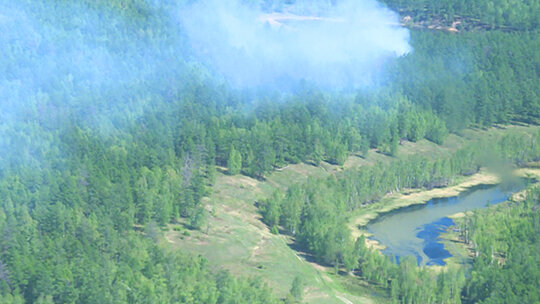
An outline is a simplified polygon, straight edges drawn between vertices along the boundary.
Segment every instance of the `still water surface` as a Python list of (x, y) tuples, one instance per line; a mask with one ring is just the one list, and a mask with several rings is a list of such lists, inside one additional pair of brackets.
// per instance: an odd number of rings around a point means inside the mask
[(412, 206), (396, 210), (381, 216), (367, 225), (368, 231), (373, 234), (372, 238), (387, 246), (383, 253), (394, 256), (397, 258), (409, 255), (415, 256), (419, 265), (445, 265), (444, 259), (452, 255), (445, 249), (439, 237), (448, 227), (454, 225), (453, 219), (446, 217), (453, 214), (483, 208), (491, 204), (496, 204), (507, 200), (510, 195), (525, 188), (526, 182), (520, 181), (492, 186), (480, 186), (472, 188), (456, 197), (431, 199), (427, 204)]

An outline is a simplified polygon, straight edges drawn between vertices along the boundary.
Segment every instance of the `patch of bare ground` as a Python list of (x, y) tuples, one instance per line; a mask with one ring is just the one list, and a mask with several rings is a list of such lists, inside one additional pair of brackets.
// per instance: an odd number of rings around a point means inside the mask
[(265, 248), (264, 248), (267, 242), (267, 237), (265, 236), (263, 236), (259, 242), (251, 249), (251, 255), (250, 259), (254, 259), (258, 256), (259, 256), (263, 253)]
[(534, 167), (530, 167), (526, 168), (521, 168), (516, 170), (515, 173), (518, 176), (526, 178), (531, 178), (540, 179), (540, 168)]
[(216, 180), (216, 184), (220, 183), (219, 184), (231, 186), (235, 188), (254, 188), (254, 189), (258, 186), (260, 182), (258, 180), (242, 175), (237, 175), (233, 176), (227, 175), (219, 175), (217, 179)]

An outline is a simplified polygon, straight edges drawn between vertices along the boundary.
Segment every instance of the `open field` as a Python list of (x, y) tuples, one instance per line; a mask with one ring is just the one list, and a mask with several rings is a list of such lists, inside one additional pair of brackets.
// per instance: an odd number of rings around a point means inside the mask
[(203, 255), (213, 265), (222, 267), (237, 275), (252, 276), (262, 276), (279, 296), (285, 297), (295, 276), (299, 275), (303, 277), (305, 282), (305, 302), (310, 303), (346, 303), (345, 299), (354, 303), (377, 303), (368, 298), (352, 294), (344, 289), (328, 273), (328, 268), (309, 262), (303, 254), (291, 249), (294, 241), (288, 236), (272, 234), (262, 222), (253, 203), (269, 194), (276, 188), (285, 188), (292, 183), (300, 182), (308, 176), (325, 176), (330, 174), (322, 168), (303, 164), (296, 164), (274, 173), (264, 182), (242, 176), (230, 176), (219, 174), (212, 195), (206, 200), (211, 214), (207, 228), (200, 231), (190, 231), (188, 237), (181, 231), (170, 230), (166, 232), (166, 240), (169, 245)]
[[(245, 276), (261, 276), (275, 291), (278, 296), (284, 297), (289, 291), (293, 279), (298, 275), (304, 277), (305, 287), (304, 302), (311, 303), (387, 303), (383, 296), (372, 295), (369, 288), (364, 286), (356, 278), (334, 275), (332, 269), (310, 262), (309, 256), (293, 249), (294, 243), (290, 236), (272, 234), (262, 221), (254, 203), (269, 196), (276, 188), (287, 189), (290, 185), (303, 182), (309, 177), (323, 178), (345, 169), (371, 165), (379, 161), (391, 162), (393, 158), (382, 154), (374, 150), (370, 150), (365, 158), (353, 155), (348, 158), (343, 167), (332, 165), (324, 162), (318, 167), (303, 163), (289, 165), (273, 172), (262, 181), (241, 175), (233, 176), (219, 173), (210, 196), (204, 199), (210, 214), (207, 226), (199, 231), (189, 231), (180, 225), (171, 225), (165, 233), (164, 246), (181, 249), (205, 257), (215, 269), (224, 268), (235, 274)], [(358, 231), (357, 226), (364, 223), (381, 212), (385, 212), (410, 204), (426, 201), (433, 197), (453, 196), (467, 188), (478, 184), (497, 183), (497, 178), (486, 171), (472, 176), (460, 179), (457, 186), (426, 191), (416, 190), (392, 195), (355, 213), (350, 225), (353, 231)], [(496, 136), (508, 132), (531, 132), (540, 129), (536, 127), (511, 126), (506, 128), (492, 128), (488, 130), (466, 130), (461, 136), (450, 135), (444, 145), (439, 146), (424, 139), (416, 143), (404, 142), (400, 146), (396, 157), (401, 158), (415, 153), (435, 157), (448, 154), (467, 143), (482, 137)]]

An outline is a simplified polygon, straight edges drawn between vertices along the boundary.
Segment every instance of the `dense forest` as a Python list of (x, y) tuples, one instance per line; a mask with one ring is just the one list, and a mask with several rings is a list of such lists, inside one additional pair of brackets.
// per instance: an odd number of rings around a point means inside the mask
[(435, 19), (444, 23), (451, 23), (457, 20), (461, 21), (460, 28), (466, 29), (470, 28), (497, 29), (509, 31), (532, 30), (536, 30), (540, 24), (540, 4), (535, 1), (511, 1), (507, 0), (487, 1), (440, 1), (418, 0), (383, 0), (384, 3), (400, 11), (401, 13), (410, 14), (415, 21), (427, 20), (429, 21)]
[[(181, 8), (184, 1), (113, 0), (115, 1), (23, 1), (0, 3), (0, 38), (3, 54), (0, 67), (0, 303), (279, 303), (262, 278), (238, 278), (224, 271), (213, 271), (204, 258), (192, 256), (180, 250), (172, 252), (159, 245), (161, 230), (170, 223), (185, 222), (190, 229), (200, 229), (209, 218), (201, 199), (210, 193), (219, 166), (231, 174), (244, 174), (261, 180), (276, 168), (297, 162), (343, 164), (350, 153), (365, 154), (370, 148), (391, 156), (395, 154), (400, 142), (425, 139), (441, 144), (449, 133), (459, 133), (465, 128), (540, 121), (540, 65), (539, 4), (534, 1), (445, 1), (385, 1), (389, 6), (419, 19), (436, 17), (451, 21), (455, 16), (477, 18), (492, 27), (453, 34), (437, 31), (411, 30), (412, 53), (380, 65), (383, 72), (376, 86), (367, 90), (326, 91), (304, 82), (285, 92), (240, 90), (213, 76), (209, 68), (193, 61), (186, 39), (170, 12)], [(326, 180), (311, 180), (258, 203), (265, 222), (276, 233), (281, 226), (322, 262), (342, 267), (388, 289), (393, 299), (406, 303), (511, 303), (539, 301), (534, 289), (538, 258), (538, 192), (531, 192), (526, 203), (512, 205), (512, 212), (500, 215), (507, 224), (494, 231), (496, 218), (477, 216), (467, 224), (482, 253), (489, 248), (506, 255), (506, 263), (496, 266), (487, 254), (479, 254), (470, 277), (459, 271), (434, 276), (407, 259), (398, 265), (364, 247), (363, 240), (352, 240), (345, 226), (345, 214), (392, 191), (415, 187), (433, 187), (451, 184), (455, 177), (475, 172), (493, 157), (519, 165), (540, 159), (539, 133), (532, 137), (505, 137), (496, 142), (480, 142), (460, 150), (446, 159), (415, 157), (361, 170), (346, 171)], [(501, 236), (492, 240), (511, 239), (494, 243), (481, 237), (488, 232)], [(489, 158), (482, 153), (487, 149), (494, 152)]]
[(476, 256), (470, 278), (464, 288), (464, 303), (534, 303), (540, 301), (540, 296), (537, 286), (540, 279), (538, 272), (540, 237), (539, 207), (538, 198), (540, 191), (537, 187), (527, 193), (528, 198), (524, 203), (514, 202), (488, 209), (462, 220), (460, 226), (463, 240), (472, 245), (472, 249)]
[[(276, 234), (281, 226), (285, 233), (292, 234), (299, 245), (311, 252), (316, 260), (324, 264), (332, 265), (337, 269), (343, 268), (348, 272), (356, 273), (367, 280), (391, 289), (391, 298), (402, 303), (455, 303), (460, 301), (460, 292), (465, 280), (462, 273), (452, 269), (435, 277), (431, 271), (424, 269), (417, 269), (415, 258), (401, 260), (399, 266), (377, 252), (367, 249), (364, 237), (353, 240), (347, 224), (352, 211), (378, 200), (386, 194), (406, 188), (431, 188), (451, 184), (458, 176), (476, 173), (481, 166), (486, 166), (503, 161), (519, 164), (538, 159), (540, 152), (538, 144), (540, 140), (540, 132), (532, 136), (507, 135), (496, 140), (482, 141), (458, 150), (451, 157), (434, 160), (427, 157), (411, 156), (405, 160), (397, 160), (389, 164), (382, 164), (357, 170), (346, 170), (326, 179), (310, 179), (304, 184), (291, 186), (285, 194), (277, 190), (270, 198), (258, 203), (259, 208), (265, 222)], [(473, 229), (482, 225), (484, 230), (491, 226), (482, 223), (477, 217), (467, 227), (476, 245), (482, 242), (482, 250), (493, 247), (492, 252), (499, 252), (498, 248), (491, 244), (483, 244), (489, 239), (494, 239)], [(537, 197), (531, 194), (527, 206), (531, 206), (538, 203)], [(479, 292), (483, 289), (474, 281), (469, 281), (473, 288), (479, 288), (474, 292)], [(524, 230), (523, 236), (533, 236), (534, 244), (534, 231)], [(511, 234), (503, 237), (502, 244), (515, 236)], [(528, 292), (535, 284), (525, 284)], [(482, 261), (477, 260), (474, 265), (481, 265)], [(534, 225), (534, 216), (529, 221)], [(414, 281), (423, 283), (418, 285)]]

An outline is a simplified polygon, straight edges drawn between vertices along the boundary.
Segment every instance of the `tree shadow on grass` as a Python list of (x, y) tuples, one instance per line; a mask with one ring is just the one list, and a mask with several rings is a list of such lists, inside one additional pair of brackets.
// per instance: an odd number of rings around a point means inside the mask
[(321, 260), (316, 258), (316, 256), (309, 252), (308, 248), (305, 247), (298, 243), (294, 241), (292, 242), (287, 244), (289, 247), (291, 249), (300, 257), (304, 259), (304, 260), (308, 262), (317, 264), (324, 267), (332, 267), (334, 266)]

